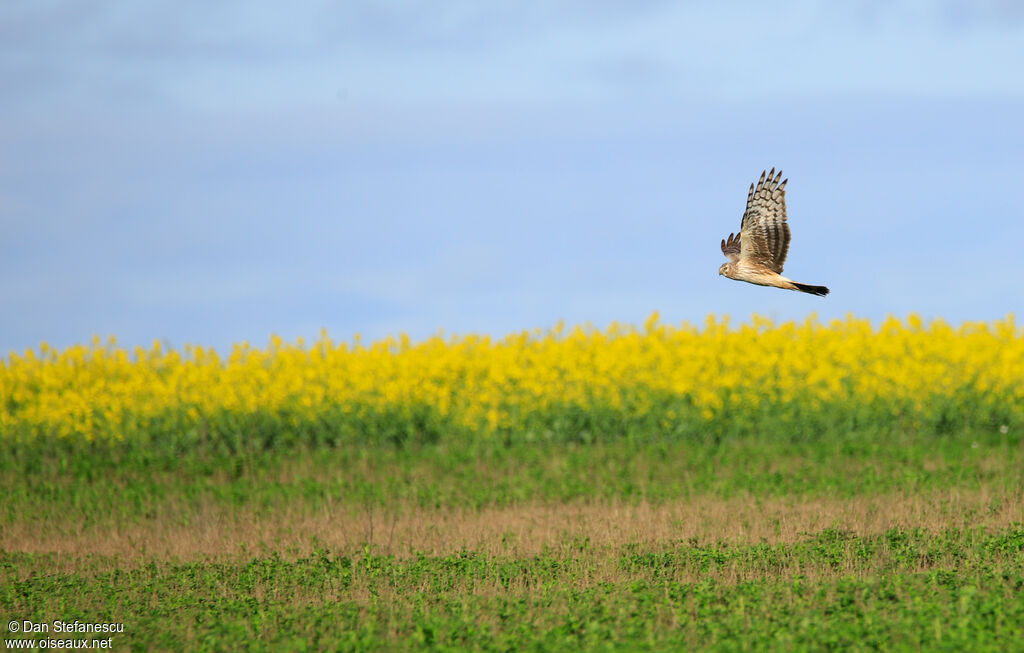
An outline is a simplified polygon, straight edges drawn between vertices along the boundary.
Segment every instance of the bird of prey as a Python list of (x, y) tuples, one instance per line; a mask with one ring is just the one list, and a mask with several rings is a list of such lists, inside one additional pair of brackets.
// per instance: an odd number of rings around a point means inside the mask
[(790, 231), (787, 221), (784, 189), (788, 179), (781, 180), (782, 174), (781, 169), (776, 175), (774, 167), (770, 172), (763, 172), (756, 186), (751, 184), (738, 236), (731, 233), (721, 244), (722, 251), (731, 261), (720, 266), (719, 274), (731, 279), (764, 286), (770, 286), (824, 296), (830, 292), (827, 287), (796, 282), (781, 275), (790, 243)]

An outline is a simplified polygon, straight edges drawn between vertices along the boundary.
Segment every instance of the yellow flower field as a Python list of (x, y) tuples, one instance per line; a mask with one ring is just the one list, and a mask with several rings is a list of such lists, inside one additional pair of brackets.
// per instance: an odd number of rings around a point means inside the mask
[(879, 428), (1007, 427), (1024, 423), (1024, 333), (1012, 320), (952, 326), (938, 320), (925, 325), (918, 316), (889, 320), (877, 327), (853, 317), (823, 325), (815, 319), (777, 324), (756, 316), (741, 326), (731, 327), (728, 319), (709, 317), (704, 325), (665, 325), (654, 313), (642, 328), (614, 324), (604, 330), (577, 327), (518, 333), (498, 339), (480, 335), (435, 337), (414, 344), (405, 336), (369, 343), (332, 341), (325, 333), (314, 343), (285, 343), (275, 336), (265, 349), (239, 344), (226, 354), (197, 346), (166, 350), (158, 342), (148, 349), (125, 350), (112, 339), (58, 351), (46, 345), (0, 360), (0, 430), (5, 437), (28, 438), (44, 435), (106, 439), (177, 437), (245, 437), (261, 420), (298, 438), (306, 431), (358, 433), (382, 429), (397, 433), (432, 432), (435, 439), (450, 430), (490, 437), (500, 433), (519, 433), (529, 437), (552, 437), (552, 433), (643, 430), (700, 433), (702, 428), (755, 428), (767, 421), (803, 429), (873, 426)]

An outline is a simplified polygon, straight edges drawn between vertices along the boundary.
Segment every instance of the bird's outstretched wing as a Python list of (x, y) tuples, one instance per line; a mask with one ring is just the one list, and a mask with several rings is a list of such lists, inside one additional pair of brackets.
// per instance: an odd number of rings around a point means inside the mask
[[(748, 195), (746, 209), (742, 218), (739, 241), (740, 245), (739, 258), (750, 263), (760, 264), (777, 273), (781, 273), (787, 255), (791, 236), (787, 220), (784, 187), (789, 179), (782, 180), (781, 169), (776, 175), (774, 167), (769, 173), (763, 172), (756, 186), (752, 183)], [(729, 245), (726, 243), (722, 251), (731, 256), (725, 249)]]
[(722, 239), (721, 246), (722, 251), (733, 263), (740, 259), (741, 250), (740, 235), (730, 233), (728, 239)]

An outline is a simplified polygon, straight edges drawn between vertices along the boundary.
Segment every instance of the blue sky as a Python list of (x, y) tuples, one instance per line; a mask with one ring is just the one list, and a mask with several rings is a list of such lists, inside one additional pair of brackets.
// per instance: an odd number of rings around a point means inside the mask
[[(756, 313), (779, 319), (904, 316), (911, 312), (952, 321), (997, 319), (1020, 310), (1024, 293), (1024, 219), (1024, 5), (1014, 2), (471, 2), (219, 3), (106, 1), (2, 3), (0, 13), (0, 352), (115, 335), (122, 344), (265, 344), (270, 335), (313, 338), (325, 327), (335, 339), (484, 332), (494, 335), (566, 323), (642, 322), (655, 309), (669, 322), (701, 322), (712, 313), (743, 320)], [(786, 276), (833, 288), (827, 299), (751, 286), (719, 278), (719, 239), (738, 228), (748, 185), (773, 165), (785, 170), (792, 241)]]

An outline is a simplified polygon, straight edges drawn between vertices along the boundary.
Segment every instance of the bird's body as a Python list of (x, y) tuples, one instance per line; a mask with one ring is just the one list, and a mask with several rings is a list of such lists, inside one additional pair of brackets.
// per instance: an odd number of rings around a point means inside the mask
[(749, 283), (798, 291), (821, 296), (828, 295), (828, 287), (799, 283), (781, 275), (788, 252), (791, 237), (787, 219), (784, 188), (789, 179), (782, 180), (782, 171), (776, 175), (774, 168), (769, 173), (763, 172), (756, 186), (751, 184), (739, 234), (732, 234), (721, 242), (722, 252), (731, 260), (720, 267), (719, 273), (728, 278)]

